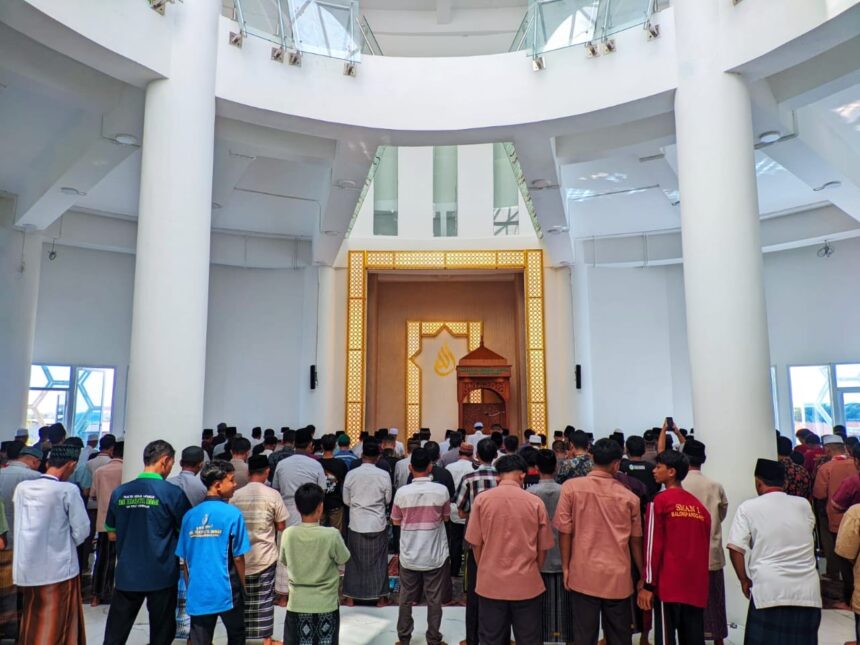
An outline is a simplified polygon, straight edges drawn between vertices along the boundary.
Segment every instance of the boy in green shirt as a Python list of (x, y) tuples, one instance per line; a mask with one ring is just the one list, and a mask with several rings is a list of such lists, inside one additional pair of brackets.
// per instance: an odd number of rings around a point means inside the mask
[(280, 548), (280, 562), (287, 566), (289, 574), (289, 594), (284, 639), (285, 645), (309, 644), (316, 645), (339, 645), (339, 567), (351, 557), (339, 531), (335, 528), (319, 526), (323, 510), (324, 490), (316, 484), (308, 483), (299, 487), (295, 494), (295, 503), (302, 520), (302, 524), (287, 528), (282, 537)]

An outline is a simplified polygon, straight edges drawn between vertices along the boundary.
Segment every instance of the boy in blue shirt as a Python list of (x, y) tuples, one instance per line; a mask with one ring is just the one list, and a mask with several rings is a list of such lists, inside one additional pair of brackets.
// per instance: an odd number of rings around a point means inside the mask
[(186, 608), (191, 620), (191, 645), (211, 645), (218, 616), (226, 627), (229, 645), (245, 644), (244, 607), (244, 578), (245, 566), (244, 555), (251, 549), (241, 510), (227, 503), (236, 489), (233, 466), (228, 462), (216, 460), (204, 466), (200, 474), (201, 480), (208, 490), (208, 496), (204, 501), (186, 513), (183, 519), (176, 554), (185, 561), (183, 567), (188, 586)]

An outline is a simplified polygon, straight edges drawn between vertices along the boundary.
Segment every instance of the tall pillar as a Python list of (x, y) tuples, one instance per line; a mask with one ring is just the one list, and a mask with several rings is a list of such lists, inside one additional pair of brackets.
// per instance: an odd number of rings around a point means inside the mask
[(305, 312), (313, 312), (305, 321), (303, 337), (303, 352), (307, 358), (304, 362), (305, 371), (312, 364), (316, 365), (318, 379), (316, 388), (311, 390), (307, 381), (303, 381), (302, 414), (302, 424), (313, 424), (317, 429), (317, 436), (343, 429), (342, 415), (337, 415), (336, 397), (343, 395), (337, 388), (335, 369), (335, 341), (337, 332), (336, 309), (336, 293), (335, 268), (319, 266), (306, 269), (307, 278), (305, 282), (306, 298)]
[(575, 265), (571, 268), (572, 276), (571, 285), (573, 306), (574, 362), (582, 367), (581, 389), (576, 390), (576, 427), (594, 431), (594, 398), (591, 353), (591, 342), (588, 265), (585, 261), (584, 249), (582, 241), (576, 241), (575, 246)]
[(148, 442), (160, 438), (169, 441), (177, 451), (200, 442), (203, 410), (210, 252), (211, 206), (215, 110), (215, 76), (220, 2), (216, 0), (196, 0), (169, 6), (174, 22), (170, 78), (150, 82), (146, 89), (141, 180), (129, 370), (124, 479), (129, 479), (141, 470), (143, 449)]
[[(736, 509), (742, 501), (754, 496), (753, 475), (756, 458), (775, 457), (775, 439), (769, 373), (769, 347), (763, 279), (750, 98), (747, 86), (740, 76), (723, 72), (720, 66), (719, 12), (722, 6), (732, 8), (716, 0), (676, 0), (674, 4), (679, 62), (679, 82), (675, 102), (686, 311), (696, 436), (707, 444), (708, 458), (704, 472), (724, 485), (730, 504), (729, 516), (722, 525), (726, 536)], [(730, 565), (726, 571), (728, 620), (743, 625), (747, 606)]]
[(0, 434), (7, 438), (13, 436), (16, 429), (24, 426), (32, 360), (41, 262), (42, 237), (38, 231), (18, 231), (13, 228), (14, 212), (12, 200), (0, 198)]

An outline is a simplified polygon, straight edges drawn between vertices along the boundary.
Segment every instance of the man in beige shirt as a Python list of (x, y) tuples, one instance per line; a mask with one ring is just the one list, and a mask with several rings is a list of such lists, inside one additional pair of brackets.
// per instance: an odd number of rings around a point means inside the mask
[(728, 501), (723, 486), (703, 475), (700, 469), (706, 460), (705, 444), (689, 437), (683, 445), (683, 451), (690, 463), (690, 468), (682, 486), (705, 506), (711, 516), (711, 531), (709, 565), (709, 585), (708, 604), (704, 613), (705, 639), (714, 641), (715, 645), (722, 645), (723, 641), (728, 635), (728, 627), (726, 613), (724, 573), (725, 559), (722, 542), (722, 521), (727, 517)]
[(116, 542), (109, 539), (104, 524), (112, 493), (122, 482), (124, 441), (119, 441), (112, 445), (112, 458), (94, 472), (90, 494), (90, 503), (96, 507), (96, 519), (97, 543), (92, 583), (93, 587), (91, 606), (95, 607), (102, 603), (110, 603), (113, 595), (116, 558)]
[(287, 511), (280, 494), (267, 484), (269, 472), (268, 457), (256, 454), (248, 459), (248, 483), (234, 494), (230, 502), (242, 512), (251, 544), (251, 551), (245, 554), (245, 623), (247, 639), (262, 639), (265, 645), (271, 645), (274, 625), (275, 576), (278, 553), (275, 532), (284, 530), (287, 518)]
[(237, 485), (237, 491), (245, 486), (249, 481), (249, 473), (248, 460), (251, 450), (251, 444), (249, 440), (242, 437), (234, 438), (231, 445), (231, 453), (232, 457), (230, 462), (234, 468), (234, 479)]

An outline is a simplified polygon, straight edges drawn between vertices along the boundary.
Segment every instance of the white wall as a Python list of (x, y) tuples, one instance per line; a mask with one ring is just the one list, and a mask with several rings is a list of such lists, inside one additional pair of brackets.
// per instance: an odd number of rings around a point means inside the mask
[[(303, 296), (303, 270), (246, 269), (213, 265), (211, 269), (204, 422), (208, 428), (223, 420), (247, 431), (255, 425), (279, 427), (298, 424), (300, 388), (306, 388), (307, 365), (301, 363)], [(134, 263), (134, 255), (59, 246), (57, 260), (48, 262), (46, 249), (43, 255), (33, 362), (115, 367), (117, 378), (114, 399), (114, 432), (122, 433), (125, 419), (125, 389), (129, 351)], [(170, 421), (165, 419), (166, 433)]]

